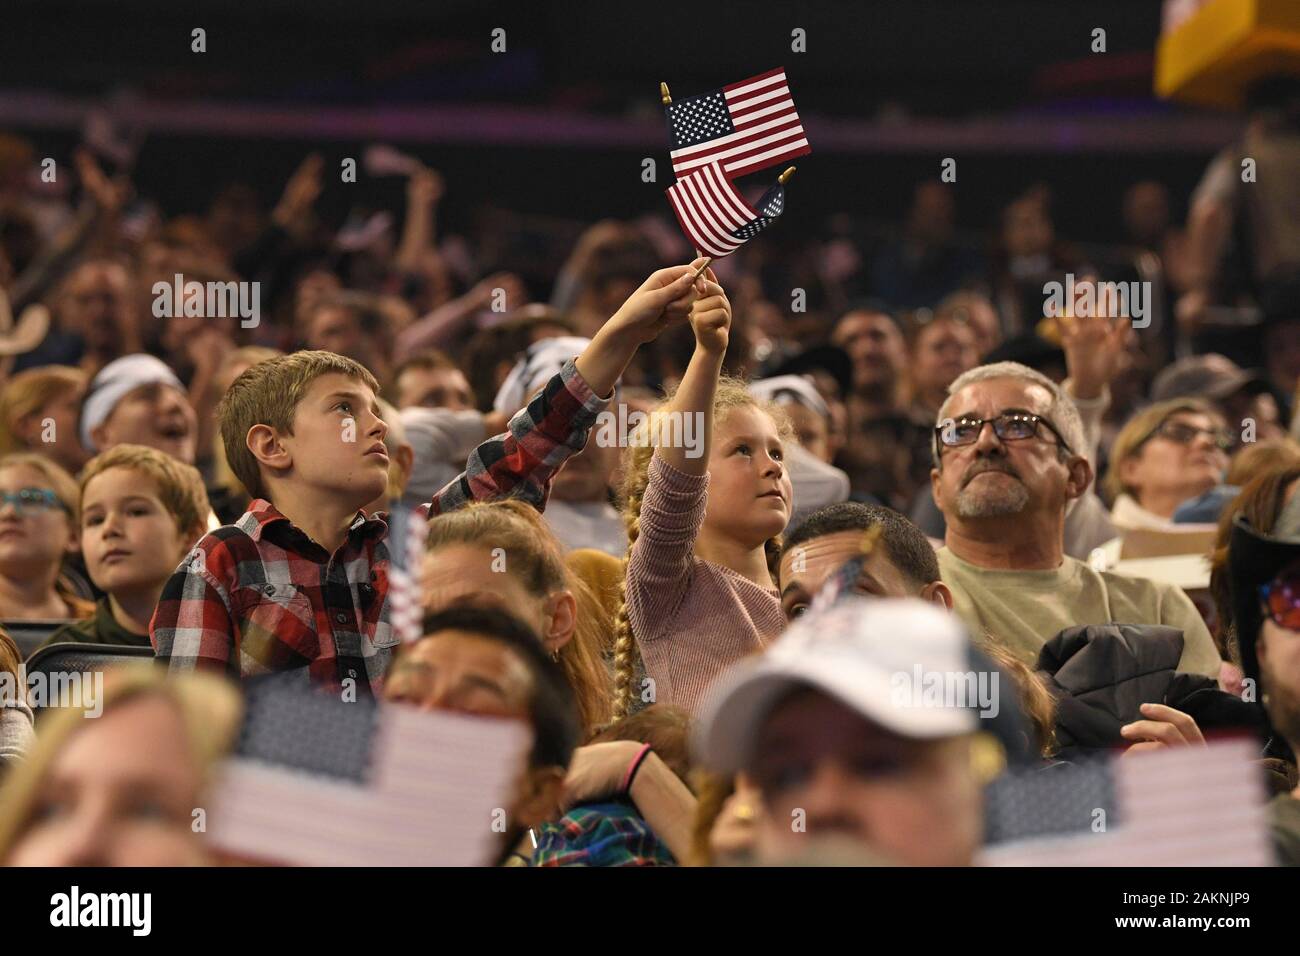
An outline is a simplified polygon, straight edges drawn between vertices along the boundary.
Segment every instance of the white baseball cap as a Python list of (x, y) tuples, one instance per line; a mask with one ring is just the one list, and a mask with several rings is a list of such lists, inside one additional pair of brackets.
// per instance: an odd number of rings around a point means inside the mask
[(697, 717), (695, 748), (709, 768), (732, 774), (749, 764), (758, 730), (775, 704), (790, 691), (807, 686), (830, 696), (876, 724), (905, 738), (940, 739), (975, 732), (980, 717), (969, 704), (924, 699), (916, 686), (916, 676), (966, 675), (982, 669), (972, 661), (970, 640), (956, 616), (917, 598), (881, 599), (847, 595), (829, 607), (803, 615), (765, 654), (738, 662), (714, 682)]
[(754, 381), (749, 386), (749, 393), (761, 401), (772, 401), (779, 405), (800, 404), (810, 409), (822, 417), (829, 418), (830, 412), (826, 402), (809, 378), (798, 375), (783, 375)]
[(590, 339), (576, 336), (560, 336), (540, 340), (530, 346), (509, 373), (495, 397), (493, 407), (495, 411), (507, 415), (512, 415), (527, 404), (533, 395), (564, 367), (565, 363), (581, 353), (590, 343)]

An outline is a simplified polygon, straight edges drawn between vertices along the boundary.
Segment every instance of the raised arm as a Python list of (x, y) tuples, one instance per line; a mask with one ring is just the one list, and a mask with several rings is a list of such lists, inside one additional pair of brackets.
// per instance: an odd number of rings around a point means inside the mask
[[(694, 546), (704, 518), (714, 400), (730, 321), (730, 306), (711, 272), (704, 288), (705, 296), (696, 302), (689, 317), (698, 343), (683, 380), (666, 410), (670, 415), (693, 416), (702, 429), (703, 441), (692, 449), (674, 447), (671, 441), (656, 440), (656, 450), (649, 464), (646, 488), (641, 500), (637, 538), (631, 550), (626, 577), (627, 609), (635, 636), (644, 643), (671, 632), (671, 624), (691, 582), (694, 571)], [(659, 419), (666, 426), (657, 439), (672, 435), (671, 419)]]
[(552, 477), (569, 457), (582, 450), (598, 413), (608, 406), (615, 386), (639, 346), (686, 317), (695, 298), (694, 275), (693, 266), (677, 266), (655, 272), (605, 324), (578, 357), (568, 362), (510, 422), (507, 431), (486, 440), (470, 455), (466, 470), (432, 498), (430, 517), (459, 508), (470, 501), (518, 497), (541, 510), (545, 505)]
[(671, 415), (694, 416), (702, 423), (703, 440), (693, 457), (687, 454), (688, 450), (665, 442), (656, 446), (656, 455), (677, 471), (687, 475), (700, 476), (707, 472), (712, 435), (713, 408), (717, 386), (727, 345), (731, 319), (731, 307), (725, 293), (709, 268), (703, 296), (693, 305), (690, 318), (696, 339), (696, 347), (681, 383), (667, 409)]

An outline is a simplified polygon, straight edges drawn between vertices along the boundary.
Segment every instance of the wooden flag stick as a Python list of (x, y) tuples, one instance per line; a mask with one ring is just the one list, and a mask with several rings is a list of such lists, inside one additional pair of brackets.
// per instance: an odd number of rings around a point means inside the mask
[(668, 86), (665, 82), (661, 82), (660, 87), (661, 101), (663, 105), (669, 105), (672, 101)]
[(786, 169), (779, 177), (778, 182), (782, 185), (786, 184), (795, 172), (797, 167), (791, 166)]
[(876, 524), (865, 530), (860, 546), (861, 553), (865, 556), (871, 554), (875, 548), (883, 532), (883, 524)]
[(696, 272), (693, 278), (693, 282), (699, 278), (709, 266), (713, 260), (709, 256)]

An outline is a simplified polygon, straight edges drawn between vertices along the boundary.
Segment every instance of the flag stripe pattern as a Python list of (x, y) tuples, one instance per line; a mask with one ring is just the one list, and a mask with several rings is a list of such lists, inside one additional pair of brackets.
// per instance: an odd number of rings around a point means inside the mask
[(783, 68), (778, 68), (708, 93), (682, 99), (666, 107), (672, 148), (670, 153), (675, 174), (680, 178), (718, 161), (726, 177), (736, 178), (811, 152), (801, 121), (796, 111)]
[(733, 182), (726, 177), (719, 163), (714, 162), (685, 176), (666, 191), (681, 227), (688, 238), (702, 253), (717, 258), (727, 256), (764, 229), (784, 210), (784, 191), (779, 182), (762, 197), (756, 210), (746, 202)]
[[(1003, 812), (994, 807), (993, 818), (1016, 819), (1021, 836), (986, 848), (980, 862), (990, 866), (1268, 866), (1274, 863), (1268, 835), (1265, 789), (1255, 760), (1258, 748), (1245, 740), (1221, 740), (1204, 747), (1185, 747), (1110, 759), (1106, 768), (1096, 766), (1065, 774), (1055, 768), (1019, 772), (1031, 775), (1049, 774), (1050, 780), (1037, 776), (1029, 787), (1012, 779), (989, 790), (992, 801), (1014, 801)], [(1110, 783), (1099, 780), (1089, 788), (1081, 787), (1081, 775), (1108, 774)], [(1090, 788), (1098, 806), (1088, 808), (1081, 792)], [(1041, 808), (1040, 819), (1026, 825), (1025, 818), (1034, 817), (1033, 807)], [(1107, 807), (1107, 792), (1114, 793), (1114, 806)]]
[(387, 517), (393, 542), (389, 575), (390, 585), (390, 623), (398, 639), (404, 643), (412, 643), (422, 636), (423, 603), (420, 591), (419, 576), (427, 532), (427, 505), (412, 510), (396, 509)]
[(485, 865), (500, 852), (501, 833), (514, 782), (531, 745), (529, 729), (523, 722), (441, 712), (432, 714), (364, 699), (349, 702), (302, 687), (290, 687), (273, 682), (249, 692), (244, 727), (236, 753), (223, 764), (211, 797), (207, 836), (219, 849), (245, 860), (295, 865), (372, 866)]

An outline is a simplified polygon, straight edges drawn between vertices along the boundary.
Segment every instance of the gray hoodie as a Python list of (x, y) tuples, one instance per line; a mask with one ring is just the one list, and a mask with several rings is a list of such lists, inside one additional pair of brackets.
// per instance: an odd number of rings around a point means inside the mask
[(25, 702), (2, 702), (0, 706), (0, 768), (10, 761), (20, 758), (29, 750), (34, 740), (33, 717), (31, 710)]

